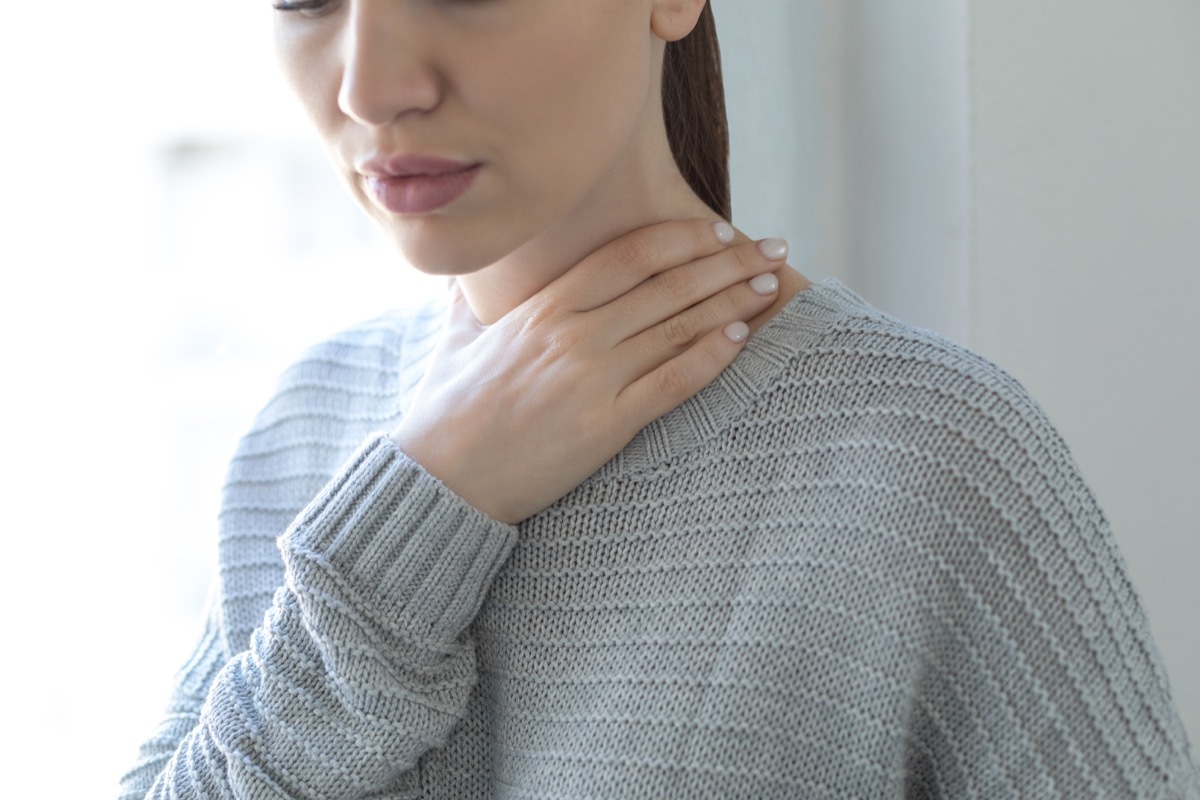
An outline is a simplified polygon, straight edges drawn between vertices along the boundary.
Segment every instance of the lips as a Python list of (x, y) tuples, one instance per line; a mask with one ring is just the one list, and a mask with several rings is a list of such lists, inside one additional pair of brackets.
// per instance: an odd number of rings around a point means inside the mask
[(448, 206), (467, 192), (478, 176), (482, 165), (428, 156), (406, 155), (387, 158), (377, 158), (364, 162), (358, 169), (368, 193), (379, 206), (395, 214), (426, 214)]

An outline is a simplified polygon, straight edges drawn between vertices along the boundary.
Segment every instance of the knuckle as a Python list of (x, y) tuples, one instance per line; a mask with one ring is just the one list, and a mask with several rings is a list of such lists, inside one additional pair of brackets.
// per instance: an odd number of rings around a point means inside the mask
[(693, 277), (687, 270), (673, 269), (656, 275), (653, 279), (653, 286), (660, 296), (669, 299), (674, 299), (682, 296), (686, 296), (692, 291), (695, 281)]
[(693, 322), (683, 315), (678, 315), (668, 319), (662, 323), (662, 336), (668, 344), (677, 348), (687, 347), (694, 339), (697, 331)]
[(627, 236), (616, 243), (614, 253), (614, 257), (618, 264), (626, 269), (640, 271), (649, 269), (654, 259), (655, 250), (644, 236), (636, 234)]
[(577, 351), (581, 337), (576, 330), (569, 328), (559, 328), (547, 334), (541, 344), (541, 355), (544, 360), (551, 361), (557, 361)]
[(526, 335), (552, 323), (557, 311), (552, 303), (528, 303), (514, 311), (514, 321), (518, 330)]
[(512, 323), (520, 334), (526, 335), (538, 327), (540, 320), (540, 315), (533, 309), (526, 308), (516, 309), (512, 318)]
[(660, 368), (657, 377), (657, 385), (660, 392), (663, 396), (672, 399), (686, 398), (689, 394), (689, 382), (686, 370), (678, 364), (667, 364)]

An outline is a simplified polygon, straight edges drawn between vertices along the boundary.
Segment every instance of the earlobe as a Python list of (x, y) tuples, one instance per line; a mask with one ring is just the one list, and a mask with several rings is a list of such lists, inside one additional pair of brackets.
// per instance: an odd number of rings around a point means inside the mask
[(651, 30), (659, 38), (668, 42), (680, 40), (689, 34), (695, 27), (707, 0), (654, 0), (651, 21)]

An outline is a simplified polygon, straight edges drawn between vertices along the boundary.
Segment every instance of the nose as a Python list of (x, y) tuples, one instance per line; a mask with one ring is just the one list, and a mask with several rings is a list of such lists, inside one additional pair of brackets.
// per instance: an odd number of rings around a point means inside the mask
[(429, 43), (423, 44), (420, 22), (403, 9), (408, 4), (385, 0), (362, 0), (348, 5), (349, 18), (344, 33), (343, 71), (338, 96), (338, 106), (343, 113), (365, 126), (382, 127), (409, 113), (431, 111), (440, 103), (442, 94), (441, 79), (427, 55)]

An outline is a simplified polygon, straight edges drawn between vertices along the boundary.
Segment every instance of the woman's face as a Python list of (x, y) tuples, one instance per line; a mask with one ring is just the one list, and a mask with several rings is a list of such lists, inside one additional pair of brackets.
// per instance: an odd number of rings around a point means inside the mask
[(654, 32), (661, 22), (663, 0), (295, 0), (276, 12), (276, 43), (281, 65), (357, 199), (397, 242), (413, 265), (436, 274), (467, 273), (491, 264), (529, 242), (619, 202), (631, 175), (642, 169), (655, 135), (661, 136), (660, 81), (662, 41)]

